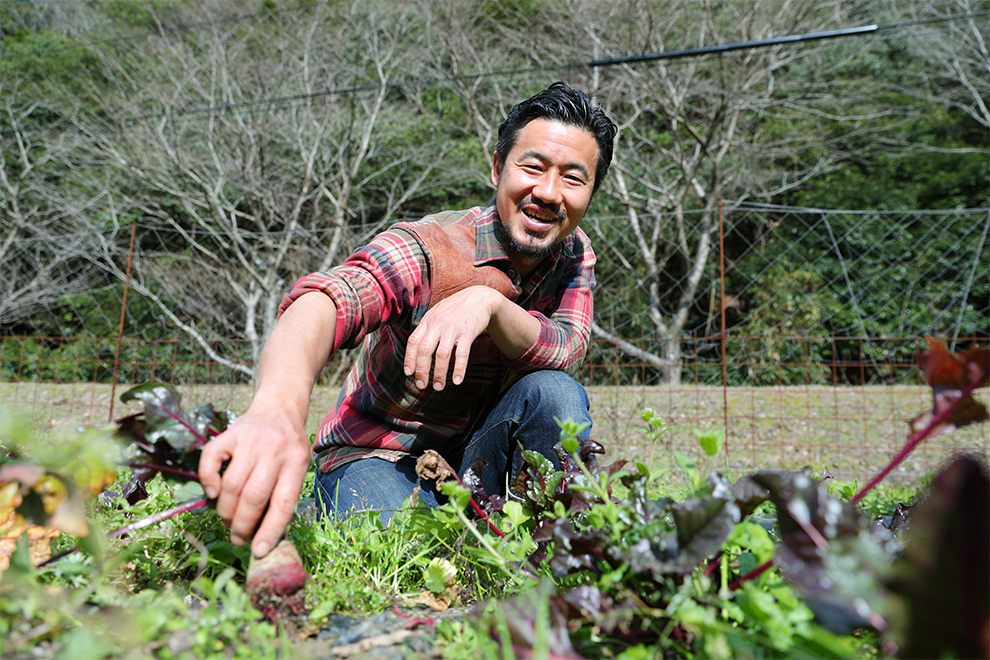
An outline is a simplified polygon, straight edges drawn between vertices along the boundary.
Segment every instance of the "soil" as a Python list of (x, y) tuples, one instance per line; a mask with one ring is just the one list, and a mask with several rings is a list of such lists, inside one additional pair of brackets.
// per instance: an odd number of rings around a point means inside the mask
[(470, 615), (471, 607), (452, 608), (442, 612), (433, 612), (427, 609), (398, 607), (391, 611), (366, 618), (340, 615), (331, 615), (317, 632), (299, 644), (298, 650), (309, 657), (328, 660), (341, 658), (391, 660), (430, 659), (442, 657), (436, 650), (436, 624), (442, 620), (460, 621)]

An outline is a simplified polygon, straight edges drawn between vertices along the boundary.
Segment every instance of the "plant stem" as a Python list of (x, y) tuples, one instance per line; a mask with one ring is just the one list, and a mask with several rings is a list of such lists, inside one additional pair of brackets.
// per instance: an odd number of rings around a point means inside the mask
[(738, 590), (744, 582), (754, 579), (773, 566), (774, 562), (773, 557), (771, 559), (744, 575), (739, 577), (729, 585), (729, 589), (733, 591)]
[[(489, 518), (476, 502), (472, 496), (469, 500), (476, 513), (487, 523), (488, 527), (500, 537), (504, 538), (505, 536), (498, 527), (494, 525)], [(457, 474), (452, 469), (451, 474), (458, 484), (463, 487), (463, 483)]]
[(610, 503), (610, 499), (606, 490), (595, 479), (585, 464), (580, 458), (577, 452), (576, 452), (571, 455), (577, 463), (580, 470), (592, 485), (597, 495), (602, 499), (604, 503)]
[(130, 463), (126, 466), (132, 469), (150, 469), (185, 477), (191, 480), (199, 481), (199, 477), (197, 473), (149, 463)]
[(505, 573), (511, 577), (515, 577), (513, 573), (507, 567), (505, 558), (495, 550), (484, 536), (480, 534), (476, 527), (464, 514), (459, 508), (456, 514), (463, 524), (469, 531), (496, 560), (498, 565)]
[(932, 435), (936, 428), (947, 420), (952, 414), (959, 403), (971, 395), (976, 387), (975, 383), (967, 386), (948, 408), (933, 416), (926, 427), (916, 434), (909, 435), (908, 439), (905, 445), (891, 461), (865, 486), (849, 501), (854, 505), (879, 483), (923, 441)]
[[(181, 513), (190, 511), (210, 505), (213, 501), (206, 499), (190, 501), (119, 528), (107, 536), (110, 539), (117, 538), (126, 534), (134, 532), (167, 519)], [(51, 564), (58, 560), (74, 553), (79, 550), (78, 546), (69, 549), (54, 556), (38, 565), (39, 569)]]
[(117, 538), (126, 534), (134, 532), (157, 523), (168, 519), (178, 514), (190, 511), (210, 505), (213, 501), (205, 499), (188, 501), (177, 506), (147, 517), (119, 528), (107, 536), (111, 539)]

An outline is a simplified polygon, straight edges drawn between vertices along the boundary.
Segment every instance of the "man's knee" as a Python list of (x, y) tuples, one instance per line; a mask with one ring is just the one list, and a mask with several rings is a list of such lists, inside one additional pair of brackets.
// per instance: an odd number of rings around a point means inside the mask
[(544, 411), (544, 413), (561, 420), (570, 419), (579, 423), (589, 421), (589, 412), (590, 404), (587, 392), (583, 386), (565, 372), (548, 370), (534, 372), (523, 376), (517, 384), (524, 389), (527, 400)]

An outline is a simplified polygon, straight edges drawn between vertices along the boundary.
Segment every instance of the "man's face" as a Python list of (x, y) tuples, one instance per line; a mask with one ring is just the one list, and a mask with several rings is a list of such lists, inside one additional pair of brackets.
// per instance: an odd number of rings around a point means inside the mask
[(506, 234), (505, 247), (516, 269), (524, 276), (532, 272), (543, 259), (552, 254), (556, 246), (576, 229), (590, 202), (593, 192), (598, 154), (598, 145), (592, 133), (582, 128), (543, 118), (531, 121), (519, 131), (516, 142), (502, 164), (496, 153), (492, 171), (492, 181), (497, 186), (496, 205)]

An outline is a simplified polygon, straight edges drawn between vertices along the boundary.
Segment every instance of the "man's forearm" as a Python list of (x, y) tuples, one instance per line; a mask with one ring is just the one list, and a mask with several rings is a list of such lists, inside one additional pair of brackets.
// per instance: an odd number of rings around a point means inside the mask
[(216, 512), (231, 530), (231, 542), (239, 545), (253, 538), (252, 549), (257, 556), (264, 556), (277, 542), (293, 515), (305, 476), (311, 462), (311, 448), (305, 432), (305, 424), (313, 385), (331, 350), (336, 322), (336, 309), (331, 300), (322, 294), (303, 295), (285, 311), (267, 341), (260, 360), (258, 387), (249, 409), (203, 449), (198, 472), (207, 496), (217, 499)]
[(307, 416), (310, 396), (313, 386), (329, 356), (333, 341), (336, 322), (336, 308), (330, 298), (317, 292), (302, 296), (285, 310), (266, 342), (259, 361), (258, 386), (253, 403), (273, 403), (281, 407), (288, 407), (303, 420)]
[(515, 360), (528, 351), (539, 339), (541, 328), (540, 322), (525, 310), (500, 294), (495, 293), (490, 324), (487, 331), (499, 349), (508, 359)]

